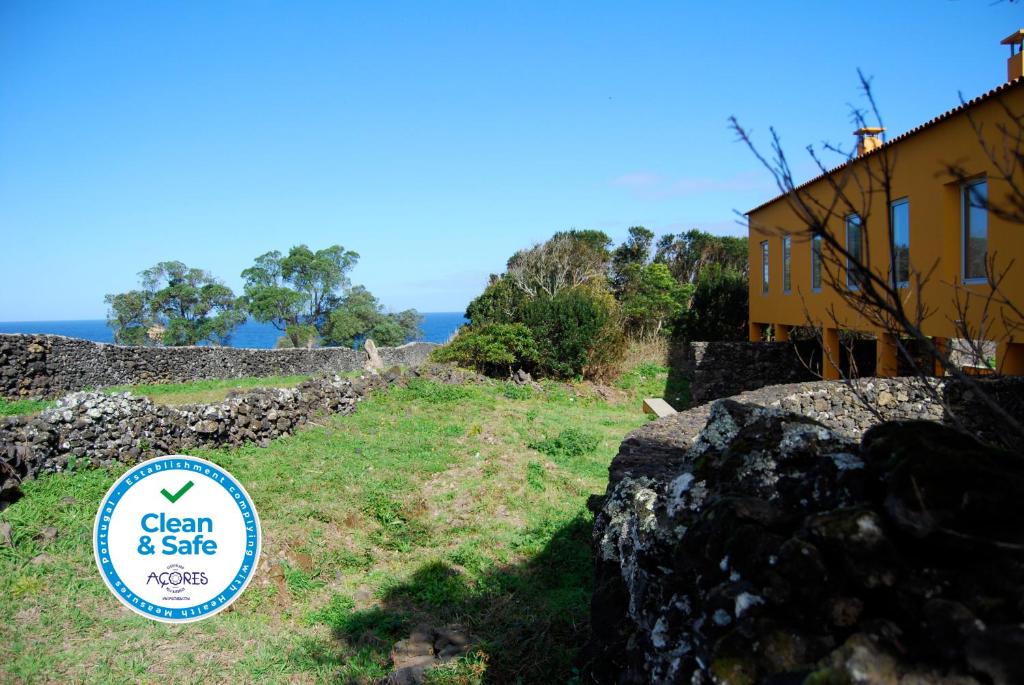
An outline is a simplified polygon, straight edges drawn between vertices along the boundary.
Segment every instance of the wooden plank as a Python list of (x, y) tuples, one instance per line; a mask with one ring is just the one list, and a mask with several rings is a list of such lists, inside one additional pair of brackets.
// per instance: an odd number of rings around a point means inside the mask
[(648, 398), (643, 401), (643, 412), (650, 414), (654, 414), (659, 417), (669, 416), (676, 413), (676, 410), (671, 407), (664, 399), (658, 398)]

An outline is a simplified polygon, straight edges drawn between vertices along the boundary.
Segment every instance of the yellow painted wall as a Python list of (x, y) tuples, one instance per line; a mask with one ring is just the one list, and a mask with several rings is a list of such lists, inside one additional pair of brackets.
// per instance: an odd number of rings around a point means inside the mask
[[(961, 286), (961, 226), (959, 185), (945, 167), (955, 163), (973, 175), (987, 175), (990, 206), (1007, 206), (1008, 185), (997, 180), (998, 172), (984, 153), (965, 113), (960, 113), (858, 160), (832, 175), (847, 180), (850, 195), (857, 197), (857, 208), (867, 219), (867, 242), (873, 271), (887, 274), (889, 263), (885, 198), (880, 186), (863, 198), (859, 188), (870, 189), (865, 165), (872, 164), (877, 172), (881, 154), (888, 154), (893, 166), (892, 199), (909, 198), (911, 287), (904, 291), (908, 310), (914, 312), (919, 295), (930, 312), (921, 327), (929, 336), (956, 337), (955, 283), (966, 293), (982, 296), (990, 290), (986, 285)], [(811, 291), (811, 253), (809, 233), (788, 199), (782, 198), (749, 214), (750, 300), (750, 322), (768, 324), (833, 326), (832, 309), (842, 328), (876, 332), (829, 287), (829, 277), (824, 274), (822, 292)], [(1024, 225), (1003, 220), (990, 210), (988, 220), (988, 251), (997, 255), (998, 264), (1017, 263), (1000, 287), (1024, 308)], [(968, 110), (975, 123), (982, 123), (987, 142), (1005, 148), (1004, 138), (995, 131), (998, 123), (1007, 119), (1000, 100), (1013, 111), (1024, 115), (1024, 80)], [(1024, 343), (1024, 331), (1007, 331), (999, 311), (988, 311), (988, 339), (1008, 338), (1015, 343)], [(782, 293), (782, 233), (792, 234), (792, 293)], [(760, 242), (769, 242), (770, 290), (762, 295)], [(821, 179), (805, 189), (812, 197), (829, 202), (836, 194)], [(974, 328), (982, 323), (981, 300), (975, 300), (968, 310)], [(832, 233), (845, 240), (844, 218), (836, 216), (829, 226)], [(934, 269), (922, 293), (917, 292), (914, 273), (926, 273)], [(1019, 183), (1024, 184), (1024, 170), (1019, 170)], [(845, 284), (845, 272), (839, 275)]]

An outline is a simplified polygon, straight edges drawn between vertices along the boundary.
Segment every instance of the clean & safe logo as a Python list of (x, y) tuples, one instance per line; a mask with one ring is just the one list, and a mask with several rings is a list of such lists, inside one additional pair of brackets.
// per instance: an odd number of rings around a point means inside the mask
[(163, 622), (180, 623), (205, 619), (228, 607), (241, 594), (254, 575), (260, 556), (261, 536), (258, 515), (247, 492), (228, 471), (206, 460), (182, 454), (151, 459), (130, 469), (111, 488), (101, 502), (94, 527), (94, 552), (100, 573), (111, 592), (125, 605), (141, 615)]

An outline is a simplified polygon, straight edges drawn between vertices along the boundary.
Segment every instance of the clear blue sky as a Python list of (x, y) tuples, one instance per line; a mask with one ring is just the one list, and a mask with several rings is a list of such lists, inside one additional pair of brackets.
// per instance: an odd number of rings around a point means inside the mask
[(305, 243), (314, 248), (339, 243), (362, 254), (352, 280), (367, 285), (390, 309), (461, 310), (513, 251), (567, 228), (598, 228), (619, 240), (636, 223), (661, 233), (692, 227), (741, 234), (733, 213), (772, 197), (774, 188), (725, 123), (732, 113), (762, 137), (774, 123), (796, 154), (808, 142), (852, 140), (848, 104), (858, 101), (856, 67), (871, 75), (891, 133), (899, 133), (957, 104), (960, 90), (970, 98), (1004, 81), (1007, 50), (998, 41), (1024, 24), (1021, 6), (984, 0), (849, 3), (773, 2), (558, 3), (48, 2), (5, 0), (0, 15), (0, 320), (103, 318), (103, 294), (133, 288), (138, 270), (172, 258), (207, 269), (240, 290), (240, 271), (264, 251)]

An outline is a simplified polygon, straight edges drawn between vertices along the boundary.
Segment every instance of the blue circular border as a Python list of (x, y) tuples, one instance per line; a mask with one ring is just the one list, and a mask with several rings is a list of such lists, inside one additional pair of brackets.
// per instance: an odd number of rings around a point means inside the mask
[[(94, 553), (99, 570), (109, 589), (120, 601), (134, 611), (155, 620), (171, 623), (185, 623), (212, 616), (232, 603), (246, 587), (257, 569), (261, 550), (261, 534), (259, 518), (255, 507), (247, 492), (226, 470), (207, 460), (183, 455), (169, 455), (148, 460), (137, 465), (124, 474), (111, 488), (101, 501), (94, 527)], [(210, 606), (211, 600), (199, 606), (186, 608), (156, 605), (142, 599), (121, 580), (110, 558), (109, 549), (105, 562), (101, 557), (100, 529), (103, 517), (112, 517), (121, 498), (134, 486), (149, 476), (166, 471), (185, 471), (209, 478), (229, 492), (245, 519), (244, 501), (255, 525), (252, 531), (246, 525), (246, 548), (255, 547), (255, 552), (247, 572), (245, 558), (225, 590), (216, 595), (217, 604)], [(235, 497), (230, 490), (232, 486), (241, 497)], [(138, 597), (139, 603), (132, 603), (131, 597)], [(105, 532), (107, 544), (109, 548), (109, 533)], [(144, 469), (152, 469), (146, 473), (138, 473)], [(125, 592), (118, 591), (118, 587), (124, 588)]]

